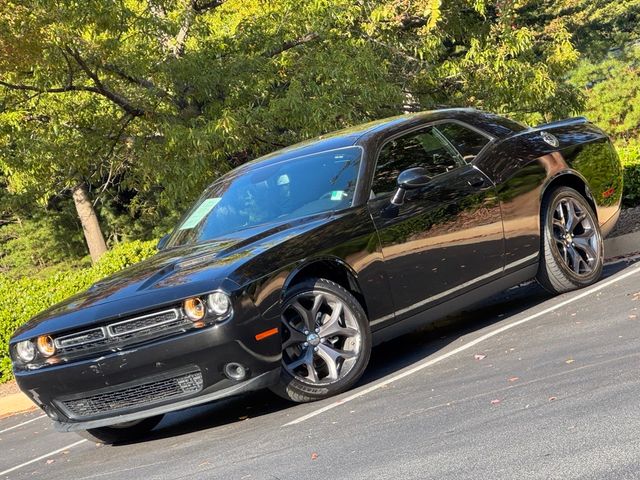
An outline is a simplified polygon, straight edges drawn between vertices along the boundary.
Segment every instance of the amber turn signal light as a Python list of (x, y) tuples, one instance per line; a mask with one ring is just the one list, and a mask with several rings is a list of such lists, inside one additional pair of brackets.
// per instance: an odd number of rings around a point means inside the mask
[(53, 338), (48, 335), (44, 335), (37, 338), (37, 348), (40, 353), (45, 357), (49, 357), (55, 354), (56, 349)]
[(184, 301), (183, 307), (186, 314), (190, 320), (194, 321), (198, 321), (203, 319), (206, 313), (206, 307), (204, 302), (200, 298), (194, 297), (196, 298), (190, 298)]

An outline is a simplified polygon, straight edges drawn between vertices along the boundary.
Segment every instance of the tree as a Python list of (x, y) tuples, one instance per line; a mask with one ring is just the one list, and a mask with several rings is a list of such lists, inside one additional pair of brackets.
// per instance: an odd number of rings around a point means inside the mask
[(109, 201), (127, 206), (129, 216), (166, 217), (184, 208), (207, 184), (226, 170), (269, 151), (338, 128), (404, 111), (445, 105), (478, 107), (505, 113), (530, 121), (566, 115), (580, 106), (578, 90), (561, 82), (563, 74), (577, 59), (567, 30), (559, 27), (543, 36), (519, 22), (520, 3), (508, 0), (414, 0), (304, 1), (282, 0), (89, 0), (82, 2), (56, 2), (52, 0), (12, 0), (0, 6), (0, 164), (12, 189), (45, 206), (54, 197), (76, 194), (87, 214), (78, 211), (89, 245), (97, 243), (96, 258), (102, 249), (98, 216), (107, 217)]
[(630, 42), (637, 40), (640, 36), (640, 0), (534, 0), (525, 3), (517, 8), (517, 14), (523, 21), (542, 35), (553, 34), (557, 28), (562, 28), (572, 33), (572, 42), (583, 57), (593, 61), (603, 59), (611, 48), (619, 48)]

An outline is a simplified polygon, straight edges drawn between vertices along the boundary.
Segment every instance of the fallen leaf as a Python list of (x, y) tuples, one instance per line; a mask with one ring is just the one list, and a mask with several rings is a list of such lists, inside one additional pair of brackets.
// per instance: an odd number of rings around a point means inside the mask
[(553, 396), (551, 396), (551, 398), (550, 396), (548, 400), (551, 401), (549, 402), (557, 400), (557, 397)]
[(640, 300), (640, 292), (637, 292), (633, 294), (632, 299), (633, 300), (635, 301)]
[(313, 460), (317, 460), (318, 456), (318, 454), (314, 452), (314, 453), (311, 454), (311, 459)]
[(570, 359), (572, 358), (568, 359), (564, 362), (567, 364), (570, 364), (574, 362), (574, 359)]
[(635, 314), (630, 314), (629, 317), (629, 319), (637, 319), (637, 315)]
[(201, 467), (207, 465), (211, 464), (210, 463), (209, 461), (205, 461), (201, 463), (197, 466)]
[(244, 420), (248, 419), (248, 416), (246, 415), (244, 416), (242, 416), (238, 418), (240, 420)]
[(484, 360), (482, 359), (486, 358), (486, 356), (485, 354), (475, 354), (474, 356), (475, 360)]
[(491, 401), (492, 406), (493, 405), (496, 405), (500, 403), (502, 401), (499, 399), (495, 399)]
[(50, 459), (46, 461), (47, 465), (53, 464), (55, 461), (54, 459)]
[(520, 379), (518, 378), (520, 377), (515, 376), (513, 377), (511, 377), (507, 380), (510, 382), (514, 382)]

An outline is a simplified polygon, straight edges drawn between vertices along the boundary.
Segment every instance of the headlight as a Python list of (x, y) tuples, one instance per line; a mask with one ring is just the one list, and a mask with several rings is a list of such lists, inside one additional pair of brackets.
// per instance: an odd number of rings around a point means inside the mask
[(222, 292), (212, 292), (208, 297), (208, 304), (211, 311), (215, 314), (219, 316), (223, 316), (228, 315), (231, 309), (231, 303), (230, 299), (228, 295)]
[(35, 346), (32, 342), (27, 340), (28, 341), (23, 341), (16, 344), (15, 350), (19, 360), (25, 363), (31, 362), (35, 358), (36, 350)]
[(194, 297), (196, 298), (191, 298), (184, 301), (183, 306), (185, 312), (188, 317), (193, 321), (198, 321), (203, 319), (206, 313), (206, 308), (204, 302), (200, 298)]
[(48, 357), (52, 356), (56, 352), (56, 348), (52, 337), (48, 335), (44, 335), (37, 338), (37, 349), (43, 356)]

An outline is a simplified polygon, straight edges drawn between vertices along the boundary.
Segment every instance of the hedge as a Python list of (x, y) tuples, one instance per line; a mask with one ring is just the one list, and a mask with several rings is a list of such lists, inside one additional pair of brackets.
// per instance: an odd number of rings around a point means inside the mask
[(634, 207), (640, 205), (640, 141), (636, 141), (619, 146), (618, 150), (624, 169), (624, 182), (623, 207)]
[(140, 261), (154, 254), (156, 241), (143, 242), (136, 241), (117, 245), (103, 256), (98, 263), (91, 267), (82, 269), (70, 269), (66, 267), (58, 271), (45, 279), (25, 277), (15, 280), (0, 274), (0, 383), (10, 380), (13, 375), (8, 350), (8, 341), (16, 329), (35, 315), (70, 296), (88, 288), (91, 284), (104, 277)]

